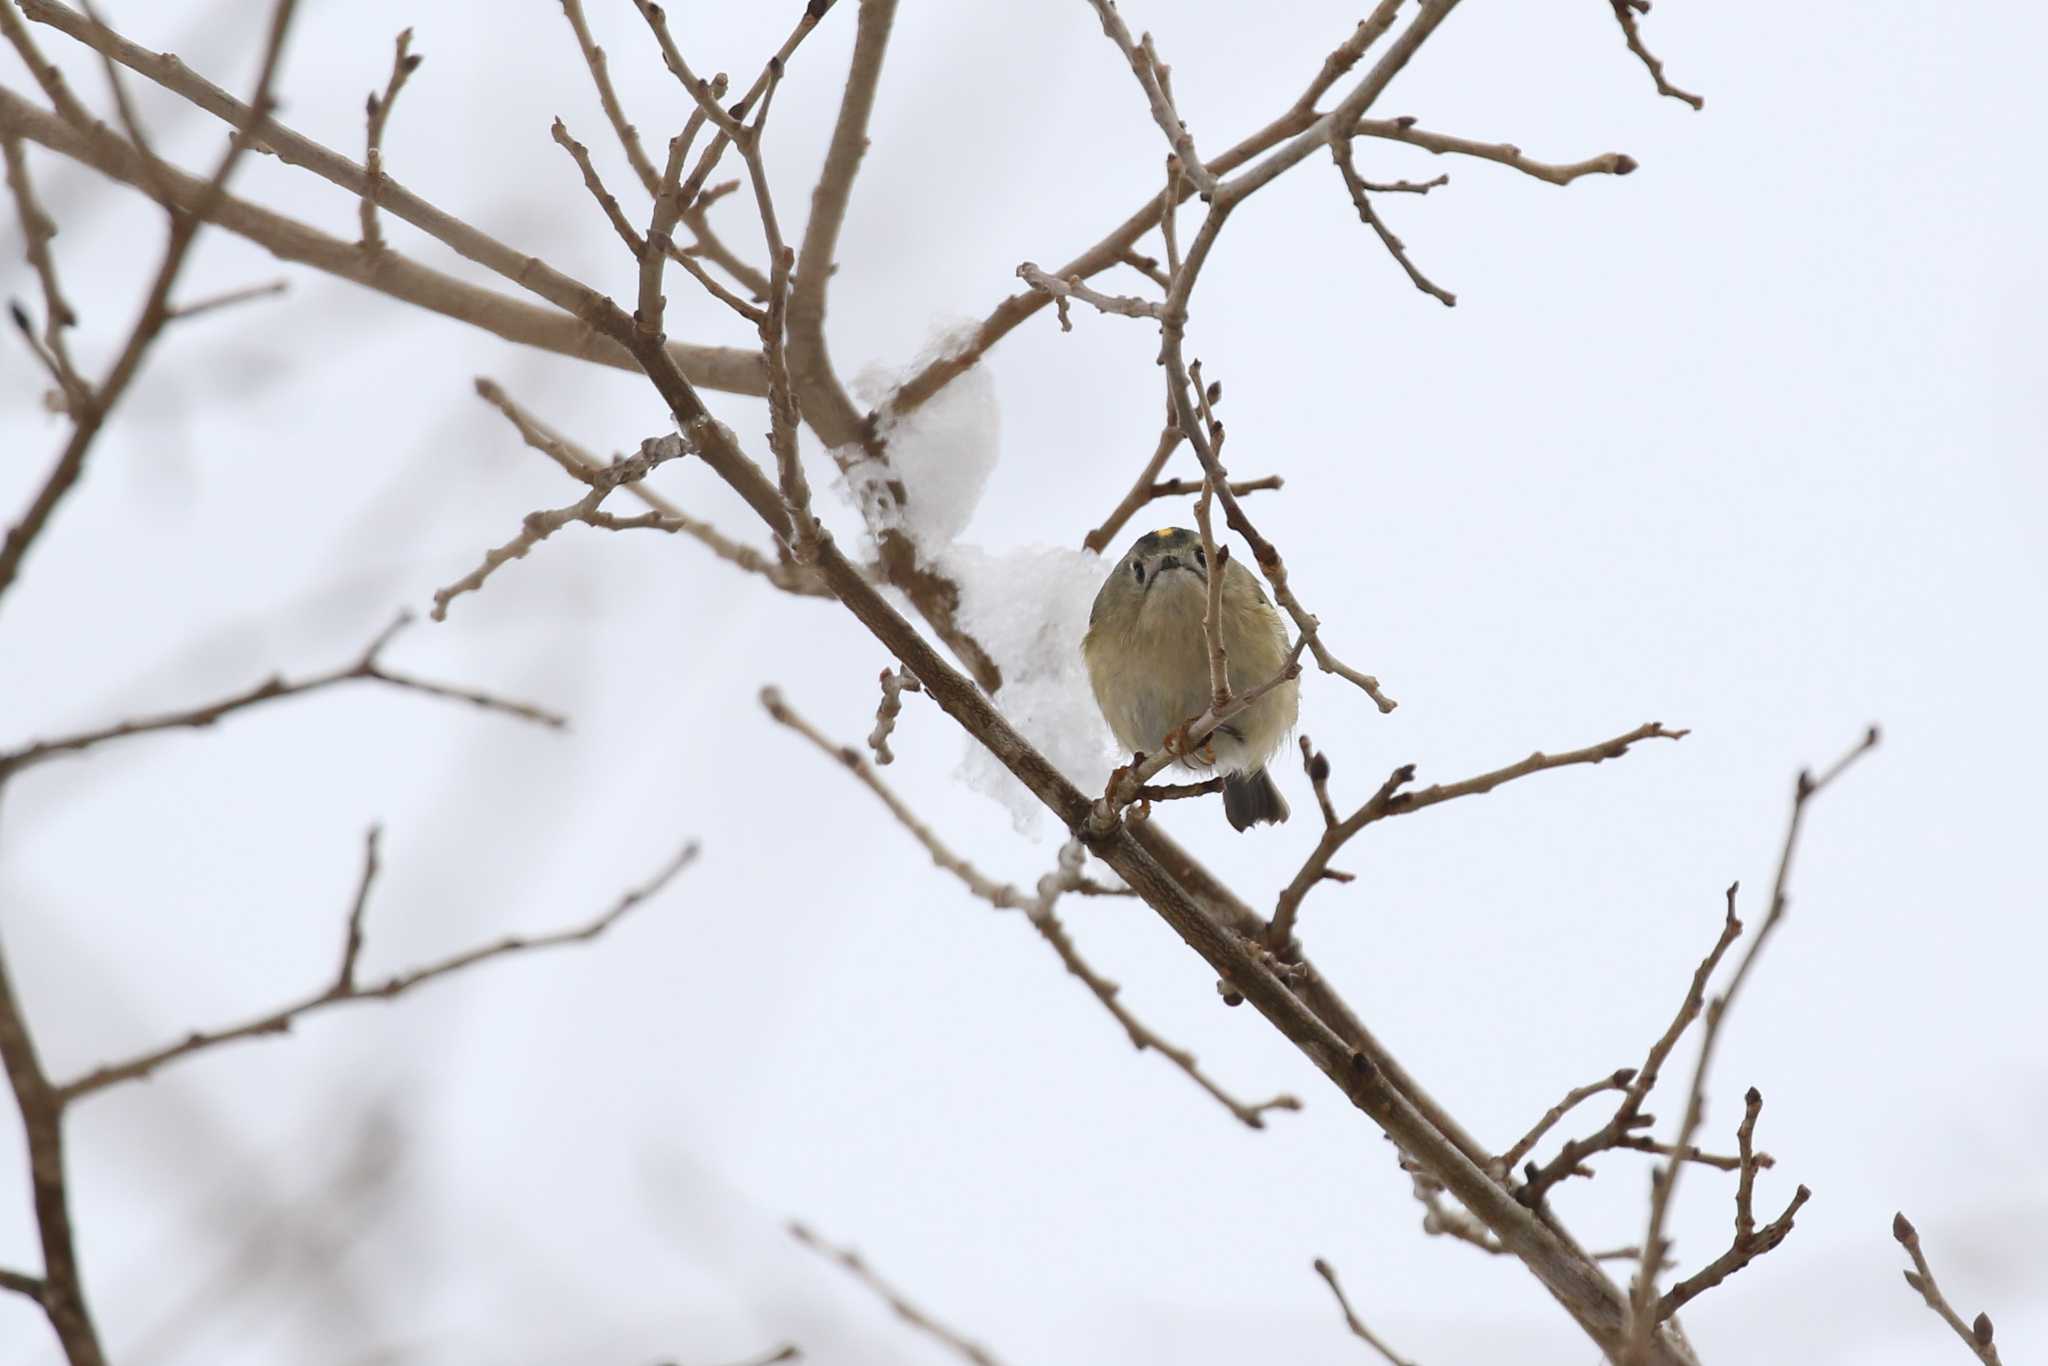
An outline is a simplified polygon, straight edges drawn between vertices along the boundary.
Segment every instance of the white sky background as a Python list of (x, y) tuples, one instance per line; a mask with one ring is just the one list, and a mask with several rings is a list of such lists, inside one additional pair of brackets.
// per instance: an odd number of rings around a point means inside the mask
[[(1912, 1214), (1958, 1307), (1991, 1310), (2012, 1360), (2048, 1343), (2040, 820), (2044, 445), (2036, 59), (2048, 27), (2035, 8), (1659, 5), (1644, 32), (1706, 112), (1656, 98), (1601, 3), (1474, 4), (1451, 18), (1378, 107), (1560, 162), (1622, 149), (1643, 169), (1557, 189), (1496, 166), (1360, 142), (1367, 176), (1452, 174), (1448, 188), (1380, 206), (1456, 310), (1412, 290), (1316, 157), (1239, 212), (1197, 294), (1191, 348), (1224, 383), (1232, 471), (1288, 478), (1253, 506), (1339, 650), (1402, 701), (1391, 718), (1327, 676), (1307, 678), (1302, 717), (1353, 805), (1401, 761), (1444, 780), (1661, 719), (1694, 735), (1372, 830), (1305, 908), (1304, 941), (1383, 1038), (1473, 1132), (1502, 1147), (1569, 1087), (1639, 1060), (1716, 931), (1727, 881), (1760, 913), (1794, 775), (1883, 722), (1886, 744), (1813, 811), (1787, 920), (1725, 1031), (1707, 1128), (1726, 1147), (1747, 1085), (1763, 1090), (1761, 1210), (1814, 1188), (1790, 1241), (1685, 1316), (1704, 1360), (1892, 1363), (1967, 1359), (1899, 1279), (1891, 1212)], [(1220, 1008), (1208, 969), (1133, 903), (1069, 904), (1068, 926), (1132, 1007), (1246, 1097), (1291, 1089), (1309, 1105), (1253, 1134), (1121, 1032), (1018, 918), (974, 904), (845, 776), (759, 712), (764, 682), (848, 742), (869, 729), (884, 651), (831, 604), (786, 599), (683, 542), (569, 530), (392, 648), (392, 662), (567, 709), (567, 736), (377, 690), (332, 694), (36, 771), (13, 784), (0, 829), (0, 929), (44, 1051), (58, 1074), (278, 1004), (329, 975), (367, 824), (387, 828), (366, 971), (588, 916), (694, 835), (703, 861), (596, 947), (492, 966), (386, 1007), (357, 1007), (92, 1100), (72, 1115), (72, 1182), (94, 1308), (124, 1362), (724, 1362), (790, 1339), (826, 1363), (949, 1360), (779, 1229), (800, 1216), (1012, 1363), (1361, 1361), (1309, 1260), (1331, 1257), (1368, 1322), (1420, 1362), (1586, 1363), (1593, 1350), (1519, 1266), (1426, 1237), (1390, 1146), (1251, 1011)], [(519, 348), (308, 271), (285, 298), (184, 325), (160, 348), (7, 602), (0, 626), (0, 746), (334, 664), (569, 489), (469, 388), (481, 373), (601, 451), (668, 429), (644, 381)], [(1134, 83), (1081, 4), (904, 6), (831, 294), (830, 340), (842, 372), (896, 365), (1012, 290), (1018, 261), (1065, 262), (1151, 193), (1162, 150)], [(387, 134), (391, 173), (442, 207), (617, 294), (631, 271), (546, 126), (560, 112), (641, 214), (555, 4), (307, 3), (284, 68), (285, 120), (352, 157), (399, 26), (425, 55)], [(990, 360), (1002, 455), (963, 542), (991, 551), (1079, 545), (1150, 452), (1162, 403), (1150, 327), (1077, 309), (1071, 335), (1037, 317)], [(1129, 21), (1155, 30), (1199, 146), (1218, 151), (1289, 103), (1358, 9), (1129, 2)], [(161, 230), (141, 198), (32, 152), (94, 371), (133, 315)], [(961, 785), (959, 731), (910, 697), (888, 777), (992, 875), (1035, 879), (1057, 845)], [(855, 15), (849, 1), (803, 47), (777, 100), (769, 151), (786, 220), (799, 222), (837, 102)], [(1306, 780), (1282, 759), (1295, 822), (1239, 838), (1207, 803), (1160, 815), (1255, 904), (1268, 904), (1316, 836)], [(116, 22), (239, 92), (253, 69), (257, 6), (126, 0)], [(63, 438), (14, 340), (0, 363), (0, 507), (11, 520)], [(686, 110), (624, 0), (592, 0), (617, 81), (652, 147)], [(675, 6), (694, 64), (751, 77), (796, 6)], [(1611, 1158), (1557, 1203), (1590, 1246), (1640, 1239), (1648, 1167)], [(237, 190), (350, 237), (355, 203), (303, 172), (252, 163)], [(1726, 1246), (1733, 1178), (1690, 1171), (1675, 1228), (1687, 1270)], [(1, 1265), (38, 1264), (17, 1128), (0, 1138)], [(279, 274), (253, 247), (209, 233), (186, 282), (190, 296)], [(208, 166), (220, 128), (144, 88), (142, 110), (167, 153)], [(702, 469), (666, 470), (661, 487), (758, 544), (755, 527)], [(0, 1363), (56, 1361), (39, 1313), (2, 1299)], [(672, 333), (747, 343), (672, 271)], [(393, 1165), (368, 1194), (336, 1183), (381, 1131)], [(9, 209), (4, 290), (35, 300)], [(712, 400), (759, 453), (760, 403)], [(387, 216), (395, 247), (476, 274)], [(1044, 598), (1018, 559), (1014, 601)]]

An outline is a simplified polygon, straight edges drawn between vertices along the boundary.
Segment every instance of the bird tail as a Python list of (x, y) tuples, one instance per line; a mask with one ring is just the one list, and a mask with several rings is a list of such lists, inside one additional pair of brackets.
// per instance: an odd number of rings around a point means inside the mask
[(1237, 831), (1244, 831), (1254, 824), (1283, 822), (1289, 817), (1289, 807), (1264, 767), (1251, 772), (1232, 774), (1225, 778), (1223, 793), (1225, 812), (1230, 823)]

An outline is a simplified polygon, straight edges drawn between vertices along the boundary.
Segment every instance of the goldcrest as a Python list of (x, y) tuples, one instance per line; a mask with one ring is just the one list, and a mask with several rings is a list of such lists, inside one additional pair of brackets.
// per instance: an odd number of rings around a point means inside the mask
[[(1166, 528), (1139, 538), (1097, 593), (1082, 648), (1097, 703), (1119, 744), (1128, 752), (1160, 753), (1168, 734), (1200, 715), (1212, 701), (1209, 661), (1203, 627), (1210, 568), (1198, 533), (1184, 528)], [(1285, 821), (1290, 811), (1265, 767), (1297, 721), (1299, 682), (1290, 680), (1266, 693), (1177, 760), (1182, 767), (1221, 773), (1226, 817), (1239, 832), (1257, 823)], [(1247, 691), (1271, 680), (1286, 665), (1290, 643), (1283, 619), (1268, 601), (1253, 573), (1234, 559), (1225, 560), (1220, 597), (1220, 629), (1232, 693)]]

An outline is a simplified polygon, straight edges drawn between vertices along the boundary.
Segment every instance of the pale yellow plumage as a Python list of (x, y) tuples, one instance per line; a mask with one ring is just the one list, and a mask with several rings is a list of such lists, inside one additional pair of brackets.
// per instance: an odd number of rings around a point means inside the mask
[[(1211, 697), (1208, 657), (1202, 625), (1207, 589), (1207, 567), (1195, 532), (1174, 527), (1142, 537), (1112, 572), (1097, 597), (1082, 648), (1096, 699), (1118, 742), (1126, 751), (1158, 752), (1166, 734), (1205, 711)], [(1238, 829), (1259, 820), (1285, 820), (1288, 809), (1263, 769), (1294, 725), (1298, 710), (1298, 682), (1291, 680), (1270, 691), (1212, 735), (1213, 766), (1199, 752), (1182, 758), (1183, 767), (1210, 768), (1226, 776), (1226, 809)], [(1233, 559), (1225, 564), (1221, 595), (1221, 630), (1232, 692), (1245, 692), (1268, 681), (1284, 667), (1288, 653), (1288, 632), (1251, 571)]]

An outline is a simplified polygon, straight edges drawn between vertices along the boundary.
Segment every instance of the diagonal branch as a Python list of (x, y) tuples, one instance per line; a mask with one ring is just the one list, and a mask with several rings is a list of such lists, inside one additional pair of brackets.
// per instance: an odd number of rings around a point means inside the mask
[(83, 753), (109, 741), (181, 728), (205, 729), (233, 713), (274, 701), (304, 695), (351, 682), (366, 681), (449, 700), (457, 701), (557, 729), (565, 728), (568, 720), (559, 714), (528, 703), (506, 699), (490, 693), (418, 678), (392, 669), (382, 662), (382, 651), (411, 620), (410, 613), (401, 613), (353, 662), (326, 672), (290, 681), (279, 674), (243, 691), (196, 707), (123, 721), (114, 725), (44, 741), (31, 742), (13, 751), (0, 752), (0, 781), (24, 769), (64, 755)]
[[(24, 513), (0, 541), (0, 596), (4, 594), (18, 576), (23, 559), (47, 526), (54, 511), (80, 479), (88, 453), (111, 412), (135, 378), (150, 347), (169, 319), (169, 296), (197, 236), (244, 152), (253, 142), (255, 128), (272, 106), (271, 91), (296, 0), (277, 0), (247, 123), (240, 124), (195, 206), (189, 212), (166, 204), (171, 223), (162, 255), (140, 313), (108, 375), (71, 414), (74, 432)], [(157, 164), (146, 149), (140, 154), (146, 167)], [(9, 23), (18, 25), (9, 9)]]
[(1317, 882), (1323, 880), (1330, 861), (1342, 846), (1366, 827), (1388, 817), (1408, 813), (1462, 797), (1486, 793), (1506, 783), (1541, 771), (1581, 764), (1596, 764), (1625, 755), (1634, 744), (1651, 738), (1682, 739), (1689, 731), (1669, 729), (1652, 721), (1617, 737), (1578, 749), (1552, 754), (1539, 751), (1518, 762), (1462, 781), (1404, 793), (1399, 790), (1413, 780), (1414, 765), (1398, 767), (1367, 802), (1346, 819), (1327, 826), (1311, 854), (1278, 899), (1267, 942), (1276, 952), (1287, 946), (1302, 901)]
[(1637, 19), (1637, 10), (1647, 12), (1650, 7), (1648, 0), (1608, 0), (1629, 49), (1641, 61), (1652, 77), (1658, 94), (1686, 102), (1696, 111), (1704, 108), (1703, 97), (1670, 84), (1664, 75), (1662, 62), (1649, 51), (1642, 40)]
[(638, 483), (661, 464), (689, 453), (681, 437), (672, 436), (644, 441), (638, 454), (609, 464), (585, 476), (575, 469), (590, 490), (576, 502), (555, 508), (534, 511), (523, 517), (520, 531), (510, 540), (487, 550), (476, 568), (448, 585), (434, 590), (431, 617), (437, 621), (445, 620), (450, 603), (460, 596), (478, 591), (497, 570), (509, 562), (525, 557), (533, 548), (573, 522), (611, 530), (644, 528), (668, 530), (660, 514), (652, 513), (629, 519), (602, 512), (602, 504), (616, 489)]
[(638, 135), (637, 129), (626, 116), (609, 76), (606, 54), (596, 43), (588, 27), (581, 0), (561, 0), (564, 15), (571, 26), (592, 77), (603, 110), (629, 162), (651, 200), (659, 194), (660, 183)]
[(788, 315), (790, 372), (801, 402), (828, 448), (855, 442), (865, 422), (844, 390), (831, 361), (824, 328), (829, 283), (835, 268), (834, 259), (856, 178), (868, 144), (868, 129), (898, 0), (861, 0), (845, 88), (821, 172), (812, 193), (810, 213), (798, 251)]
[[(1371, 188), (1393, 189), (1398, 187), (1371, 187), (1361, 179), (1354, 163), (1350, 138), (1336, 134), (1329, 140), (1332, 156), (1362, 222), (1373, 228), (1387, 249), (1418, 289), (1433, 296), (1448, 307), (1455, 306), (1456, 296), (1434, 284), (1414, 265), (1402, 241), (1387, 226), (1372, 205), (1368, 193)], [(1421, 189), (1403, 182), (1399, 189)]]
[(397, 96), (407, 80), (424, 58), (409, 51), (413, 30), (409, 26), (396, 37), (392, 69), (381, 97), (373, 89), (366, 103), (366, 155), (364, 160), (366, 192), (361, 196), (359, 214), (362, 231), (361, 245), (366, 252), (374, 254), (383, 250), (385, 246), (378, 220), (376, 204), (385, 182), (382, 153), (384, 131)]
[(871, 1270), (861, 1256), (851, 1248), (839, 1248), (827, 1243), (803, 1224), (793, 1221), (786, 1226), (789, 1234), (804, 1246), (838, 1264), (883, 1300), (898, 1317), (942, 1344), (974, 1366), (1001, 1366), (1000, 1361), (980, 1345), (935, 1320), (907, 1300), (901, 1293)]
[[(1627, 1361), (1632, 1364), (1644, 1361), (1656, 1322), (1671, 1312), (1657, 1303), (1655, 1262), (1662, 1252), (1664, 1223), (1683, 1168), (1682, 1152), (1691, 1144), (1704, 1115), (1704, 1087), (1726, 1012), (1787, 909), (1789, 877), (1808, 803), (1879, 742), (1879, 728), (1870, 726), (1861, 740), (1818, 777), (1803, 769), (1796, 779), (1794, 798), (1766, 916), (1723, 991), (1706, 1007), (1700, 1047), (1672, 1157), (1653, 1176), (1648, 1227), (1642, 1246), (1644, 1263), (1637, 1276), (1631, 1296), (1631, 1329)], [(1783, 1224), (1775, 1238), (1780, 1241), (1790, 1229), (1792, 1217), (1805, 1197), (1805, 1187), (1772, 1227)]]
[(334, 980), (314, 993), (243, 1023), (210, 1031), (194, 1031), (179, 1041), (126, 1060), (103, 1065), (54, 1090), (61, 1105), (117, 1084), (147, 1078), (166, 1065), (230, 1042), (288, 1032), (300, 1018), (334, 1006), (393, 999), (427, 983), (500, 957), (587, 942), (599, 937), (640, 904), (654, 896), (695, 860), (699, 849), (695, 842), (687, 844), (649, 879), (629, 889), (600, 915), (579, 925), (534, 936), (511, 935), (373, 983), (359, 984), (355, 979), (355, 961), (361, 946), (361, 903), (376, 872), (374, 831), (368, 846), (364, 873), (350, 914), (340, 967)]
[(1896, 1213), (1892, 1225), (1894, 1238), (1906, 1249), (1914, 1264), (1914, 1269), (1903, 1272), (1908, 1285), (1918, 1293), (1929, 1308), (1939, 1315), (1972, 1350), (1985, 1366), (2001, 1366), (2000, 1356), (1994, 1343), (1994, 1326), (1988, 1314), (1980, 1312), (1967, 1327), (1940, 1290), (1922, 1249), (1917, 1231), (1902, 1213)]
[(22, 332), (56, 381), (68, 411), (75, 412), (90, 402), (90, 386), (77, 370), (69, 354), (64, 330), (77, 324), (77, 316), (62, 292), (50, 244), (58, 230), (35, 196), (20, 135), (10, 131), (0, 135), (0, 156), (4, 156), (6, 180), (15, 200), (23, 234), (26, 259), (39, 280), (44, 300), (44, 327), (39, 340), (17, 304), (15, 316)]
[[(219, 196), (208, 218), (221, 228), (253, 242), (281, 260), (303, 264), (415, 306), (469, 324), (510, 341), (614, 367), (637, 369), (630, 351), (569, 312), (470, 283), (421, 264), (388, 247), (372, 261), (355, 244), (230, 195)], [(15, 134), (96, 170), (108, 178), (150, 192), (153, 180), (137, 149), (103, 126), (83, 133), (0, 87), (0, 136)], [(766, 391), (759, 354), (746, 350), (669, 342), (672, 359), (702, 387), (756, 396)], [(160, 181), (181, 210), (195, 211), (207, 197), (205, 182), (158, 162)], [(380, 201), (389, 210), (394, 203), (388, 182)], [(266, 138), (280, 135), (274, 119), (266, 128)], [(173, 69), (191, 78), (182, 63)]]
[[(571, 345), (589, 348), (608, 364), (620, 364), (611, 348), (591, 347), (583, 312), (592, 294), (587, 286), (443, 211), (387, 176), (374, 191), (378, 207), (571, 316), (542, 329), (537, 319), (504, 308), (515, 301), (470, 286), (456, 303), (473, 312), (492, 300), (491, 315), (561, 341), (535, 343), (581, 355)], [(14, 0), (30, 18), (51, 26), (239, 129), (254, 126), (253, 111), (169, 54), (153, 53), (56, 0)], [(303, 251), (315, 250), (322, 235), (247, 205), (237, 226), (223, 217), (222, 224), (284, 256), (383, 289), (386, 270), (365, 264), (353, 244), (341, 244), (344, 261), (278, 250), (281, 242)], [(260, 144), (287, 164), (302, 167), (358, 197), (373, 193), (366, 169), (267, 116), (261, 123)], [(677, 362), (698, 375), (706, 386), (753, 394), (764, 392), (757, 356), (722, 348), (677, 346)], [(95, 155), (85, 155), (55, 143), (24, 127), (23, 134), (145, 189), (149, 180), (118, 137), (84, 139)], [(445, 288), (423, 291), (442, 303), (427, 305), (470, 321), (477, 320), (450, 307)], [(447, 278), (414, 266), (414, 270), (441, 281)], [(522, 342), (531, 338), (491, 327)], [(416, 274), (409, 282), (416, 291), (423, 282)], [(13, 98), (0, 90), (0, 107)], [(298, 231), (279, 231), (280, 223)]]
[(1070, 972), (1082, 981), (1119, 1023), (1136, 1049), (1156, 1051), (1171, 1061), (1248, 1128), (1264, 1128), (1263, 1114), (1270, 1110), (1297, 1110), (1301, 1102), (1284, 1094), (1254, 1105), (1236, 1099), (1201, 1070), (1192, 1052), (1172, 1044), (1136, 1018), (1119, 1002), (1119, 985), (1100, 976), (1083, 959), (1051, 909), (1060, 893), (1079, 888), (1083, 846), (1072, 840), (1061, 851), (1058, 870), (1040, 880), (1035, 896), (1028, 896), (1012, 885), (996, 883), (947, 847), (880, 777), (857, 750), (850, 746), (836, 746), (785, 702), (778, 690), (766, 688), (759, 697), (771, 717), (844, 766), (881, 801), (941, 868), (954, 875), (973, 895), (998, 909), (1019, 909), (1056, 953)]
[[(688, 516), (677, 505), (641, 481), (624, 485), (625, 490), (661, 517), (660, 528), (689, 536), (726, 561), (751, 574), (759, 575), (782, 591), (800, 596), (827, 597), (832, 596), (813, 572), (803, 566), (780, 562), (742, 543), (731, 540), (708, 523)], [(558, 433), (513, 401), (496, 382), (480, 376), (475, 382), (476, 392), (510, 421), (527, 445), (547, 456), (583, 484), (606, 468), (606, 463), (585, 448)]]
[(1313, 1263), (1314, 1270), (1325, 1280), (1338, 1303), (1347, 1326), (1353, 1335), (1364, 1341), (1392, 1366), (1416, 1366), (1413, 1362), (1399, 1356), (1360, 1321), (1345, 1294), (1334, 1270), (1326, 1260), (1318, 1257)]

